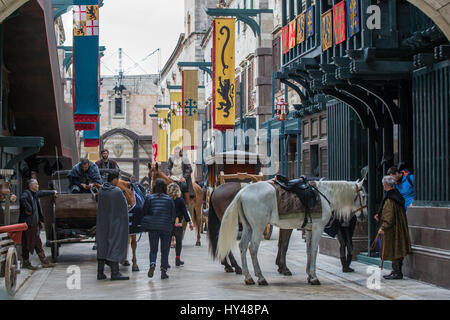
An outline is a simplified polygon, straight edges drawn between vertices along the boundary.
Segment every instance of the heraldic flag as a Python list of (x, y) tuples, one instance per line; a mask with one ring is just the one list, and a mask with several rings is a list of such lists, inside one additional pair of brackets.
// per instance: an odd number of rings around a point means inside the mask
[(158, 137), (157, 142), (158, 147), (157, 160), (159, 162), (168, 162), (168, 134), (169, 130), (168, 115), (170, 110), (166, 109), (158, 109), (158, 118), (157, 125), (158, 129), (157, 136)]
[(213, 128), (222, 131), (233, 128), (235, 124), (235, 36), (235, 18), (215, 18), (213, 28)]
[(99, 115), (99, 9), (98, 0), (74, 0), (73, 27), (73, 98), (75, 130), (85, 130), (87, 126), (77, 125), (77, 123), (93, 123), (98, 121)]
[(91, 124), (95, 125), (94, 126), (94, 130), (87, 130), (83, 131), (84, 143), (84, 147), (98, 147), (100, 144), (100, 122), (96, 122)]
[(174, 154), (174, 148), (178, 146), (178, 147), (182, 147), (183, 136), (182, 132), (183, 126), (183, 119), (182, 96), (182, 92), (171, 92), (170, 95), (171, 106), (170, 111), (170, 154)]
[(152, 162), (157, 162), (158, 160), (157, 156), (158, 154), (158, 122), (157, 118), (153, 118), (152, 116), (151, 120), (152, 130)]
[(183, 75), (182, 85), (183, 93), (183, 149), (190, 150), (194, 150), (197, 146), (196, 139), (197, 135), (196, 128), (196, 122), (198, 118), (198, 70), (184, 70)]

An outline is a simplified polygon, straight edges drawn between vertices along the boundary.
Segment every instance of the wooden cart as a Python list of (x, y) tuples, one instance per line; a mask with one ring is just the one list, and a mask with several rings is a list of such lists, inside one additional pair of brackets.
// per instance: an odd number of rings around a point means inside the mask
[(17, 224), (0, 227), (0, 258), (1, 270), (0, 275), (5, 278), (5, 286), (8, 293), (13, 296), (16, 292), (17, 276), (20, 272), (18, 264), (18, 257), (16, 249), (16, 244), (21, 244), (22, 234), (23, 231), (27, 230), (26, 222), (22, 224)]
[(59, 248), (62, 244), (82, 242), (94, 242), (97, 211), (97, 203), (92, 194), (59, 194), (52, 205), (51, 227), (47, 235), (47, 243), (51, 248), (51, 254), (53, 262), (56, 262), (59, 255)]

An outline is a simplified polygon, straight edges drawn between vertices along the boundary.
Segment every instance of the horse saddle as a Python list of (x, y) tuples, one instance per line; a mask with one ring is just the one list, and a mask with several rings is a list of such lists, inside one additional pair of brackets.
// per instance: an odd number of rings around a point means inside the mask
[(306, 209), (305, 222), (303, 228), (306, 224), (307, 217), (310, 213), (309, 211), (316, 205), (319, 200), (319, 196), (317, 192), (311, 185), (308, 180), (305, 176), (301, 176), (299, 179), (289, 180), (285, 177), (281, 175), (276, 175), (276, 183), (282, 188), (289, 192), (295, 193), (302, 203)]

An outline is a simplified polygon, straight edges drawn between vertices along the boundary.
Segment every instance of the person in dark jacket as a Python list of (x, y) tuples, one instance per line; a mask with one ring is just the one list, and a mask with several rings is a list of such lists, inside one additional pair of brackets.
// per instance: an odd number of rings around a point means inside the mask
[(183, 217), (188, 224), (191, 230), (193, 230), (193, 225), (187, 210), (186, 203), (182, 197), (182, 193), (180, 188), (177, 183), (171, 183), (168, 187), (168, 195), (174, 200), (176, 212), (176, 216), (174, 226), (172, 233), (172, 236), (174, 236), (176, 241), (175, 252), (176, 250), (176, 258), (175, 262), (176, 266), (184, 265), (184, 263), (180, 258), (182, 247), (183, 230), (182, 223)]
[(103, 182), (97, 165), (87, 159), (81, 159), (81, 161), (72, 168), (68, 175), (71, 183), (71, 193), (90, 193), (90, 190), (95, 186), (99, 189)]
[(128, 220), (128, 207), (126, 199), (121, 189), (117, 187), (119, 180), (119, 173), (110, 173), (108, 177), (108, 182), (103, 184), (98, 194), (98, 207), (96, 225), (97, 259), (98, 261), (98, 271), (97, 280), (107, 279), (104, 273), (104, 265), (107, 264), (111, 267), (111, 280), (129, 280), (129, 277), (122, 275), (119, 270), (119, 262), (125, 260), (127, 251), (129, 231)]
[(42, 229), (44, 220), (43, 215), (43, 211), (39, 199), (41, 197), (54, 195), (56, 198), (57, 194), (57, 191), (53, 190), (40, 191), (38, 182), (35, 178), (28, 181), (28, 188), (24, 191), (20, 197), (20, 213), (18, 223), (27, 223), (28, 229), (22, 233), (22, 249), (23, 267), (32, 270), (38, 269), (30, 263), (29, 255), (34, 253), (36, 251), (44, 268), (52, 267), (56, 266), (48, 261), (45, 256), (40, 237), (40, 229)]
[[(108, 169), (121, 171), (116, 161), (112, 159), (109, 159), (109, 150), (105, 149), (102, 149), (100, 155), (101, 153), (101, 159), (95, 162), (95, 163), (99, 169)], [(108, 174), (109, 173), (102, 173), (102, 179), (106, 179)]]
[(167, 195), (167, 186), (163, 179), (156, 179), (152, 194), (145, 199), (144, 208), (144, 216), (140, 225), (149, 233), (150, 249), (150, 268), (148, 273), (148, 277), (152, 278), (156, 267), (156, 261), (158, 250), (158, 243), (161, 242), (161, 279), (167, 279), (169, 275), (167, 275), (170, 240), (175, 219), (176, 214), (174, 201)]

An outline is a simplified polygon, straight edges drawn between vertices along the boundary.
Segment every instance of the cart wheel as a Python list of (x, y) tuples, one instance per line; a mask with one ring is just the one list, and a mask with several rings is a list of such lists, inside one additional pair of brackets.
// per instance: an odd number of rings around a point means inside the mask
[(12, 296), (15, 294), (17, 279), (17, 270), (18, 266), (17, 253), (15, 247), (12, 247), (8, 249), (7, 255), (5, 263), (5, 286), (8, 293)]
[[(52, 243), (51, 246), (51, 254), (52, 260), (55, 264), (57, 262), (57, 258), (59, 255), (59, 247), (57, 243)], [(54, 224), (52, 224), (52, 230), (51, 228), (52, 236), (52, 240), (57, 240), (56, 225)]]
[(269, 224), (268, 224), (265, 229), (264, 232), (264, 239), (266, 240), (270, 240), (272, 233), (273, 229), (273, 225)]

